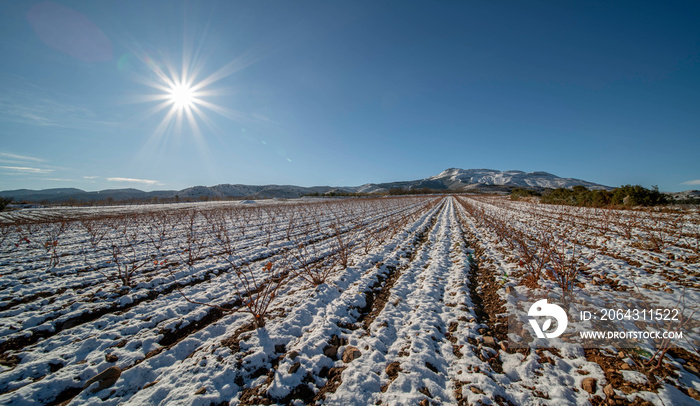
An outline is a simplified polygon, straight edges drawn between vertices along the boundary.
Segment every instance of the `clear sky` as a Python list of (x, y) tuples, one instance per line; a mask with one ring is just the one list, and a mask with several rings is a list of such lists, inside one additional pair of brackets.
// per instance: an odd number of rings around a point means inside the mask
[(223, 183), (321, 185), (347, 185), (426, 178), (451, 167), (548, 172), (614, 186), (631, 183), (673, 192), (700, 187), (700, 1), (549, 1), (217, 1), (59, 1), (3, 1), (0, 8), (0, 189), (74, 187), (86, 190), (132, 187), (144, 190), (171, 189)]

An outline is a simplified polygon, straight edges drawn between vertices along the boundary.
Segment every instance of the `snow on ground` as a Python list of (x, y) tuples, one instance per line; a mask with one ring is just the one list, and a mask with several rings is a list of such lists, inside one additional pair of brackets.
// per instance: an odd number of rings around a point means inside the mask
[[(655, 347), (647, 342), (635, 353), (618, 354), (616, 346), (590, 349), (578, 343), (557, 342), (557, 346), (517, 348), (504, 316), (527, 317), (522, 305), (534, 297), (560, 298), (562, 289), (544, 273), (536, 290), (522, 285), (522, 256), (508, 236), (524, 235), (529, 242), (556, 231), (563, 255), (577, 254), (586, 267), (576, 280), (576, 311), (621, 302), (654, 307), (674, 307), (682, 296), (689, 308), (699, 302), (697, 250), (697, 212), (640, 214), (632, 228), (626, 225), (635, 214), (594, 210), (561, 208), (489, 198), (422, 197), (268, 204), (214, 203), (203, 205), (79, 209), (6, 216), (0, 253), (0, 403), (5, 404), (329, 404), (338, 405), (495, 404), (598, 404), (611, 397), (620, 402), (642, 399), (654, 404), (691, 404), (700, 398), (698, 328), (694, 319), (686, 323), (686, 341), (676, 342), (657, 371), (642, 366)], [(263, 327), (255, 327), (255, 306), (261, 299), (270, 300)], [(103, 379), (83, 389), (90, 378), (113, 371), (114, 379)], [(119, 270), (133, 273), (127, 287)], [(621, 319), (619, 328), (631, 328), (633, 323)], [(272, 297), (266, 288), (280, 284)], [(316, 286), (310, 277), (324, 277)]]

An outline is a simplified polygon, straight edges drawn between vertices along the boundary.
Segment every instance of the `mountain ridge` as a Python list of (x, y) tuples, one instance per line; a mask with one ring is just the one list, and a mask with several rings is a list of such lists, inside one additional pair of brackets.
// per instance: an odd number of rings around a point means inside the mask
[(540, 171), (528, 172), (517, 170), (500, 171), (491, 169), (471, 169), (449, 168), (438, 174), (427, 178), (416, 180), (366, 184), (358, 186), (317, 186), (307, 187), (291, 185), (264, 185), (222, 184), (211, 186), (194, 186), (180, 190), (160, 190), (148, 192), (133, 188), (111, 189), (90, 192), (75, 188), (55, 188), (39, 190), (23, 189), (0, 191), (0, 197), (11, 197), (16, 201), (48, 202), (55, 203), (69, 201), (87, 202), (102, 200), (122, 201), (127, 200), (147, 200), (155, 198), (172, 199), (231, 198), (295, 198), (304, 195), (334, 192), (359, 193), (381, 193), (398, 188), (411, 190), (426, 189), (461, 192), (478, 191), (505, 192), (515, 187), (542, 189), (562, 187), (569, 188), (580, 184), (590, 189), (611, 189), (610, 187), (583, 180), (571, 178), (562, 178), (547, 172)]

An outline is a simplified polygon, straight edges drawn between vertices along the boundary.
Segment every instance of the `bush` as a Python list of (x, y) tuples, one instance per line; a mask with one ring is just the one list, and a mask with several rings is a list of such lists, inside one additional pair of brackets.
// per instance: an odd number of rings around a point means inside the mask
[(542, 194), (534, 190), (521, 188), (520, 187), (516, 187), (511, 191), (510, 196), (511, 200), (518, 200), (523, 197), (527, 197), (540, 196)]
[(544, 193), (540, 199), (542, 203), (554, 204), (571, 205), (575, 205), (576, 201), (573, 190), (568, 189), (564, 188), (559, 188), (551, 190)]
[(632, 186), (630, 185), (625, 185), (615, 189), (612, 193), (612, 203), (617, 205), (636, 206), (653, 206), (667, 203), (666, 198), (658, 191), (658, 187), (653, 186), (651, 190), (645, 188), (639, 185)]

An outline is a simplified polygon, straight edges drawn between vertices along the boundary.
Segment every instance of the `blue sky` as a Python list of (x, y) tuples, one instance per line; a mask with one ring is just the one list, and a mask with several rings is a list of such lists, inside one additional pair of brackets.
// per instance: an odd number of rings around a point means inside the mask
[[(144, 190), (173, 189), (221, 183), (323, 185), (346, 185), (425, 178), (450, 167), (549, 172), (614, 186), (631, 183), (671, 191), (700, 189), (700, 4), (695, 1), (569, 2), (259, 1), (107, 1), (1, 2), (0, 10), (0, 189), (74, 187), (86, 190), (132, 187)], [(174, 90), (184, 75), (186, 85)], [(172, 97), (184, 91), (184, 100)]]

